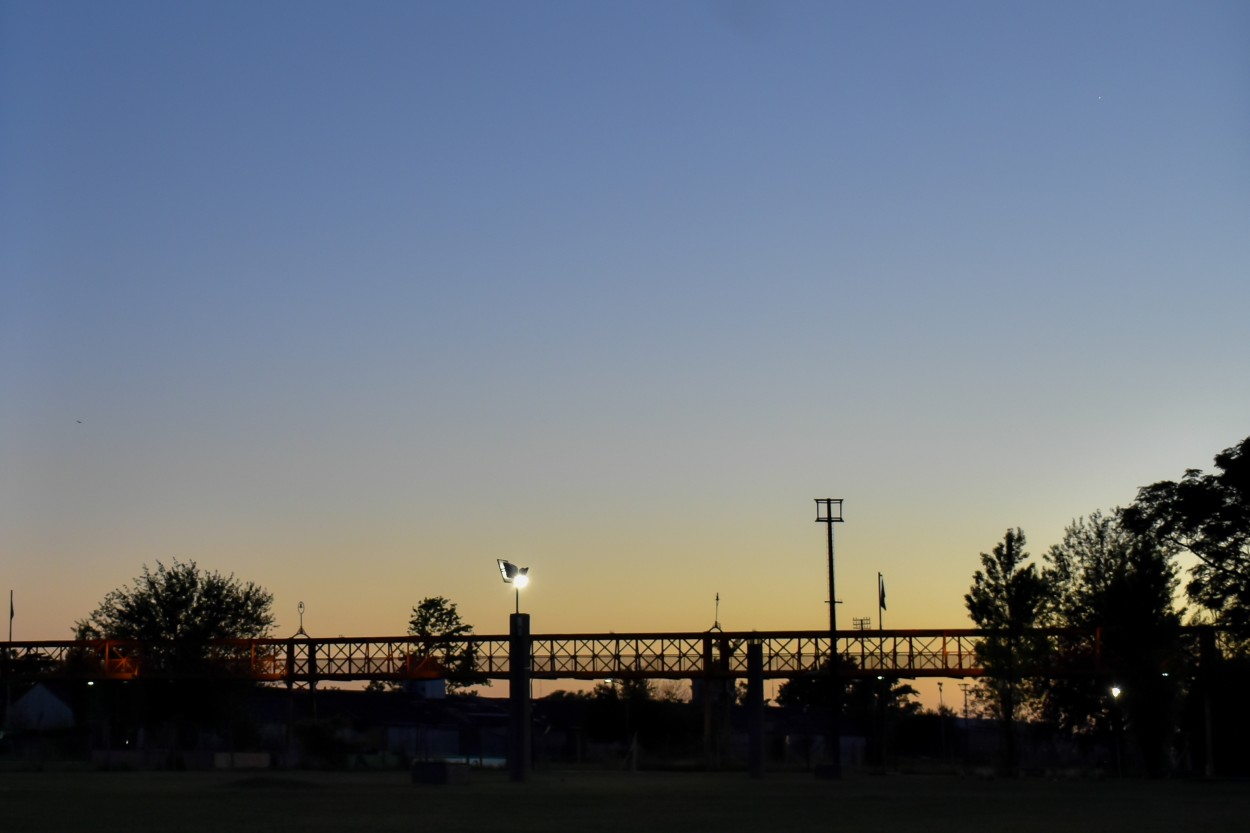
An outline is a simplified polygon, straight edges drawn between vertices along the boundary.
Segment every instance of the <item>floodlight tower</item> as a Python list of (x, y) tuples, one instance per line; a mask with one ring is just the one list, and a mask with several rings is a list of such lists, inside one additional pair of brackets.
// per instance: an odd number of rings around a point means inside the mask
[(829, 672), (834, 696), (830, 727), (830, 752), (831, 760), (830, 775), (835, 778), (841, 778), (841, 735), (840, 728), (842, 700), (839, 663), (841, 657), (837, 649), (837, 629), (834, 557), (834, 524), (842, 521), (842, 499), (817, 499), (817, 521), (827, 525), (830, 635)]
[(836, 603), (834, 557), (834, 523), (843, 522), (842, 511), (843, 499), (830, 499), (816, 499), (818, 512), (816, 522), (825, 523), (827, 527), (827, 537), (829, 600), (830, 630), (832, 638), (836, 640)]
[(519, 612), (519, 590), (528, 584), (528, 567), (519, 567), (503, 559), (496, 560), (503, 581), (514, 586), (516, 593), (516, 611), (510, 615), (509, 656), (509, 692), (510, 714), (508, 759), (511, 781), (527, 781), (532, 757), (531, 679), (532, 675), (532, 646), (529, 614)]

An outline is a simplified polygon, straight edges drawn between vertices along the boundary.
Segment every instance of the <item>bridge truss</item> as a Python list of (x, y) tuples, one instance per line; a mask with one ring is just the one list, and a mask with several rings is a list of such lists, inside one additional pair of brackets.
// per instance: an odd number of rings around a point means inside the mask
[[(528, 673), (532, 678), (587, 680), (611, 678), (677, 679), (749, 677), (747, 646), (761, 645), (763, 678), (790, 678), (819, 673), (826, 668), (833, 648), (840, 657), (841, 677), (976, 677), (985, 674), (978, 660), (977, 647), (993, 635), (979, 630), (891, 630), (838, 632), (835, 640), (825, 631), (728, 632), (530, 635)], [(162, 646), (119, 640), (5, 642), (4, 665), (13, 676), (119, 679), (205, 676), (296, 684), (342, 681), (434, 679), (448, 675), (436, 659), (447, 654), (472, 656), (472, 673), (488, 679), (508, 679), (512, 668), (511, 643), (508, 635), (479, 635), (429, 640), (418, 637), (316, 638), (301, 636), (284, 639), (220, 640), (211, 644), (208, 662), (194, 672), (172, 670), (162, 659)], [(1045, 665), (1036, 669), (1038, 676), (1097, 675), (1101, 670), (1101, 634), (1096, 630), (1055, 629), (1031, 631), (1029, 637), (1048, 647)]]

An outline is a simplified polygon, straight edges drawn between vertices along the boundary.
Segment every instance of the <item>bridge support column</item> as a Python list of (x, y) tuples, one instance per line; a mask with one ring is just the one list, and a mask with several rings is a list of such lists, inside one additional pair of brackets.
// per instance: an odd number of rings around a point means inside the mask
[(509, 668), (509, 696), (510, 716), (508, 758), (510, 777), (512, 781), (524, 781), (528, 779), (532, 754), (531, 733), (531, 693), (532, 647), (529, 614), (515, 613), (510, 615)]
[(748, 774), (754, 778), (763, 778), (765, 763), (764, 720), (763, 644), (757, 640), (752, 640), (747, 647), (748, 676), (746, 698), (749, 737), (748, 748)]
[(836, 633), (831, 642), (831, 651), (828, 672), (831, 687), (830, 720), (828, 737), (829, 755), (830, 760), (827, 766), (817, 767), (816, 774), (818, 778), (829, 779), (840, 779), (842, 775), (841, 746), (841, 715), (843, 703), (843, 687), (840, 665), (842, 658), (837, 649)]

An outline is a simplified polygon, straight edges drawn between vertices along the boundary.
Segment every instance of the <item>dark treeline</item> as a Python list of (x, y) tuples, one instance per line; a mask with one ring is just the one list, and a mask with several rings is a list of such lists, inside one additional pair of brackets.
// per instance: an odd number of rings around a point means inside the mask
[[(1001, 770), (1018, 769), (1019, 722), (1027, 720), (1077, 748), (1112, 747), (1120, 770), (1126, 766), (1153, 776), (1181, 770), (1247, 771), (1247, 762), (1234, 738), (1246, 738), (1246, 710), (1235, 705), (1247, 675), (1250, 632), (1250, 440), (1216, 454), (1213, 473), (1190, 469), (1177, 481), (1161, 481), (1140, 489), (1132, 505), (1075, 519), (1039, 562), (1030, 559), (1023, 530), (1010, 528), (990, 553), (984, 553), (965, 602), (973, 622), (991, 633), (982, 645), (980, 658), (988, 676), (976, 687), (977, 708), (1000, 723), (1002, 737)], [(1097, 645), (1056, 645), (1036, 632), (1041, 627), (1098, 629)], [(1067, 668), (1093, 668), (1097, 673), (1046, 678), (1033, 671), (1056, 651)], [(1177, 557), (1185, 552), (1197, 559), (1182, 592), (1187, 608), (1177, 607), (1182, 576)], [(1218, 627), (1219, 651), (1214, 630), (1205, 638), (1182, 638), (1181, 624)]]

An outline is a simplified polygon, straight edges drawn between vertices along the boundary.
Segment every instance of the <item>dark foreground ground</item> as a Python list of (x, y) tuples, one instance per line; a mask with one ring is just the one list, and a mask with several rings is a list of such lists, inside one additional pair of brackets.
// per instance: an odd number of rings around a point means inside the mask
[(318, 833), (424, 831), (593, 833), (735, 833), (739, 831), (854, 831), (858, 833), (939, 833), (943, 831), (1079, 833), (1083, 831), (1151, 833), (1250, 831), (1250, 783), (1227, 781), (1115, 781), (983, 780), (953, 776), (852, 776), (840, 781), (820, 781), (808, 774), (779, 774), (752, 781), (742, 774), (576, 773), (541, 772), (524, 784), (510, 783), (504, 773), (474, 772), (468, 784), (444, 786), (414, 785), (404, 773), (288, 773), (0, 772), (0, 829), (8, 833), (138, 833), (142, 831), (245, 833), (249, 831)]

